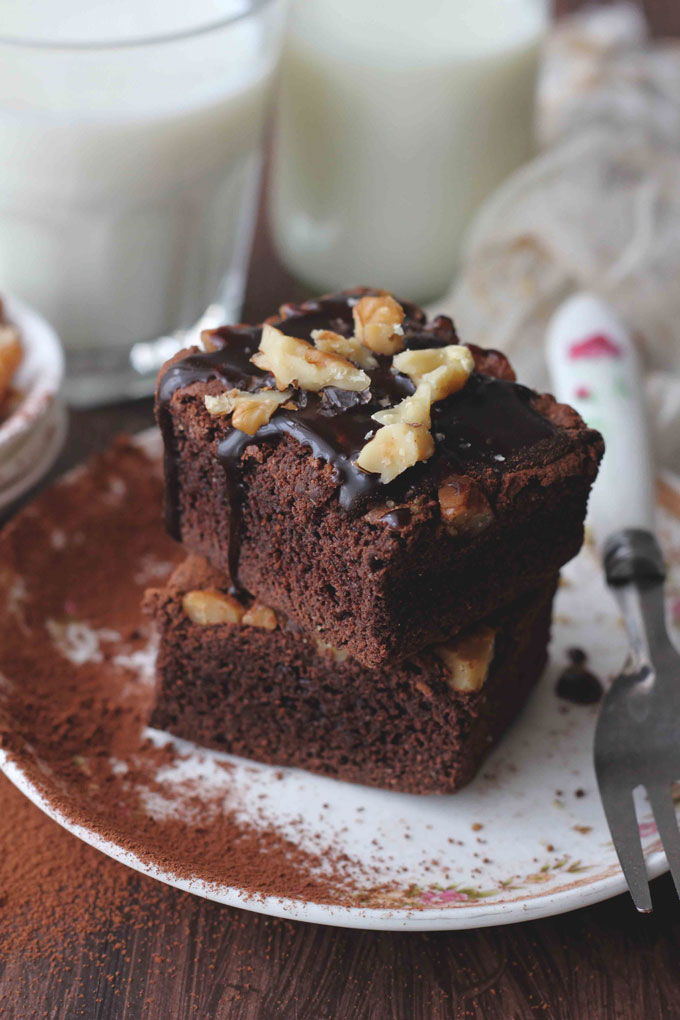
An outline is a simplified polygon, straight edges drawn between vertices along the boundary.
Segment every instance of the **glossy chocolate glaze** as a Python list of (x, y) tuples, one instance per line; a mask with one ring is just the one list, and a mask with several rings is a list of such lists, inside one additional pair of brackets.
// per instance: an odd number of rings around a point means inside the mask
[[(238, 584), (239, 537), (242, 513), (241, 457), (247, 447), (289, 435), (310, 448), (314, 456), (331, 464), (339, 487), (339, 503), (347, 512), (359, 512), (373, 501), (402, 495), (434, 467), (463, 474), (470, 462), (483, 463), (500, 472), (506, 459), (552, 435), (556, 427), (532, 408), (532, 391), (514, 382), (475, 371), (463, 389), (432, 406), (432, 433), (436, 441), (433, 460), (410, 468), (387, 486), (375, 475), (361, 471), (353, 462), (379, 426), (371, 415), (413, 393), (415, 386), (408, 377), (392, 371), (391, 358), (378, 356), (378, 367), (368, 371), (371, 381), (370, 390), (357, 394), (329, 387), (320, 393), (295, 392), (296, 409), (279, 408), (254, 437), (230, 428), (217, 449), (225, 474), (230, 510), (229, 565), (233, 583)], [(166, 494), (166, 523), (173, 538), (181, 539), (174, 431), (169, 406), (173, 393), (193, 383), (219, 379), (226, 387), (252, 391), (275, 385), (271, 376), (250, 363), (260, 341), (261, 327), (222, 327), (211, 334), (212, 351), (190, 353), (171, 364), (159, 381), (157, 411), (165, 446)], [(270, 320), (286, 334), (309, 340), (314, 329), (329, 329), (350, 337), (353, 333), (352, 308), (364, 290), (323, 297), (300, 305), (283, 305), (278, 318)], [(421, 309), (402, 301), (406, 316), (403, 324), (406, 348), (442, 346), (459, 342), (452, 321), (443, 315), (427, 323)], [(386, 515), (386, 524), (398, 528), (408, 522), (409, 514)], [(484, 365), (484, 352), (471, 348), (480, 367)]]
[(396, 530), (400, 530), (406, 527), (411, 522), (411, 510), (407, 507), (398, 507), (393, 510), (387, 512), (380, 518), (381, 522)]

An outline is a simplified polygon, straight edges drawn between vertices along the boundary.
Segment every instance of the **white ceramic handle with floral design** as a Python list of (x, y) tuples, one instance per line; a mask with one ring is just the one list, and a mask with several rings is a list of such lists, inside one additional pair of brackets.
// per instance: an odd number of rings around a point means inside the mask
[(606, 450), (589, 505), (589, 523), (599, 544), (614, 532), (629, 528), (640, 528), (653, 532), (654, 524), (653, 468), (639, 358), (632, 337), (610, 306), (591, 293), (580, 293), (570, 298), (558, 308), (549, 325), (547, 335), (547, 359), (557, 399), (575, 407), (587, 423), (601, 432), (605, 438)]

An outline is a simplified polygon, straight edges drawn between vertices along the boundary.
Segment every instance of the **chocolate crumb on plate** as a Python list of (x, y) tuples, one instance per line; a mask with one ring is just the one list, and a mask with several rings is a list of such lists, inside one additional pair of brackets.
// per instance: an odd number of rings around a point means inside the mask
[(584, 705), (597, 703), (603, 695), (603, 687), (601, 681), (592, 671), (587, 668), (587, 655), (581, 648), (570, 648), (567, 653), (570, 663), (563, 670), (559, 678), (556, 689), (558, 697), (576, 704)]

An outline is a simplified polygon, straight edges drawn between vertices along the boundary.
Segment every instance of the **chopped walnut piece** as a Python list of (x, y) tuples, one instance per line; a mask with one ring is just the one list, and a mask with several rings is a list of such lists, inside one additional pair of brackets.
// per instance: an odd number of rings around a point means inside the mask
[(429, 431), (430, 422), (431, 389), (426, 382), (417, 387), (415, 392), (395, 406), (375, 413), (371, 416), (383, 426), (363, 449), (355, 464), (364, 470), (381, 474), (381, 482), (386, 483), (420, 460), (428, 459), (434, 451), (434, 442)]
[(244, 614), (244, 607), (233, 597), (214, 589), (191, 590), (184, 595), (182, 605), (184, 611), (192, 622), (202, 626), (207, 626), (223, 624), (239, 624)]
[(419, 461), (428, 459), (434, 452), (434, 442), (430, 433), (425, 426), (400, 423), (386, 425), (379, 429), (375, 435), (362, 449), (355, 463), (364, 471), (380, 474), (381, 483), (386, 484)]
[(448, 532), (454, 535), (472, 535), (480, 533), (490, 526), (494, 518), (494, 514), (485, 494), (474, 480), (466, 476), (451, 476), (438, 488), (438, 497), (442, 519)]
[(404, 346), (402, 322), (404, 318), (404, 311), (397, 301), (389, 294), (362, 297), (353, 308), (353, 315), (355, 327), (355, 335), (361, 344), (379, 354), (393, 355), (402, 350)]
[(4, 398), (11, 385), (14, 376), (22, 360), (23, 352), (19, 332), (15, 326), (0, 321), (0, 401)]
[(347, 359), (365, 371), (377, 367), (378, 362), (368, 349), (355, 337), (348, 338), (330, 330), (313, 330), (311, 334), (316, 348), (327, 353), (335, 354)]
[(480, 690), (486, 681), (493, 658), (495, 642), (495, 631), (489, 627), (483, 626), (464, 636), (446, 644), (434, 646), (433, 651), (443, 663), (449, 673), (448, 683), (452, 690), (459, 692), (475, 692)]
[(331, 656), (334, 661), (339, 664), (345, 662), (349, 657), (349, 652), (345, 649), (339, 649), (332, 645), (324, 641), (317, 635), (312, 633), (311, 636), (319, 652)]
[(432, 402), (439, 401), (463, 388), (474, 368), (474, 359), (469, 349), (462, 345), (448, 345), (444, 347), (407, 350), (395, 356), (393, 360), (393, 367), (398, 371), (407, 375), (418, 385), (422, 382), (428, 383), (432, 391)]
[(251, 359), (256, 366), (273, 374), (278, 390), (284, 390), (292, 384), (304, 390), (317, 391), (329, 386), (352, 391), (363, 391), (371, 385), (368, 375), (345, 358), (318, 349), (306, 341), (286, 335), (270, 324), (264, 324), (259, 350)]
[(420, 383), (412, 395), (403, 399), (399, 404), (373, 414), (372, 418), (383, 425), (402, 423), (412, 425), (422, 425), (429, 429), (431, 424), (430, 408), (432, 400), (431, 388), (428, 383)]
[(205, 329), (201, 331), (200, 338), (203, 349), (207, 352), (214, 352), (219, 348), (219, 344), (216, 343), (214, 339), (215, 329)]
[(221, 416), (232, 414), (231, 426), (249, 435), (254, 435), (261, 426), (268, 423), (276, 409), (290, 399), (292, 391), (288, 390), (281, 393), (269, 388), (252, 393), (234, 389), (216, 396), (205, 395), (204, 402), (209, 413), (214, 416)]
[(277, 628), (277, 618), (273, 610), (265, 605), (257, 603), (254, 603), (244, 614), (241, 620), (242, 625), (245, 625), (272, 631)]

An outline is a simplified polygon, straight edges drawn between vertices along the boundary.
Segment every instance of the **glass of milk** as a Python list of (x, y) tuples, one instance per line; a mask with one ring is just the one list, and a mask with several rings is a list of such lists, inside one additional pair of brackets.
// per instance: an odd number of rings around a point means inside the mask
[(546, 0), (298, 0), (285, 49), (269, 210), (277, 249), (291, 271), (316, 289), (331, 289), (359, 282), (386, 288), (414, 300), (427, 301), (440, 295), (450, 284), (458, 264), (464, 232), (481, 201), (531, 153), (534, 94), (540, 44), (549, 17)]
[(210, 302), (221, 301), (228, 319), (238, 319), (255, 217), (263, 124), (280, 47), (286, 0), (32, 0), (28, 3), (0, 0), (0, 291), (16, 294), (38, 308), (56, 327), (67, 347), (103, 348), (150, 340), (195, 322)]

